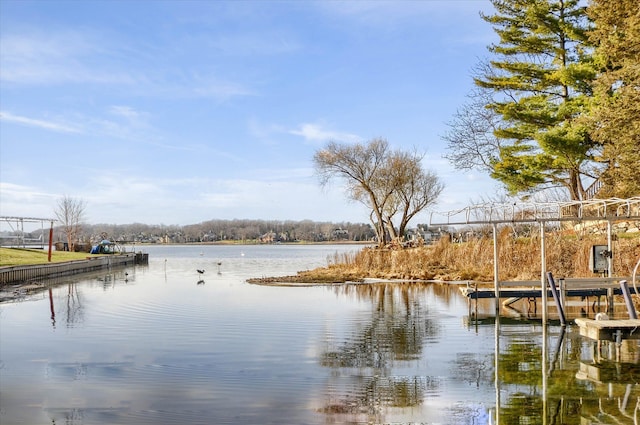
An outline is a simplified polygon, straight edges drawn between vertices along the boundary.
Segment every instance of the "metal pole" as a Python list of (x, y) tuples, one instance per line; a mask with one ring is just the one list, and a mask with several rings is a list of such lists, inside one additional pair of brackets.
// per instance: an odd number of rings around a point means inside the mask
[(499, 337), (500, 333), (500, 320), (499, 316), (496, 316), (495, 321), (494, 361), (494, 384), (496, 393), (495, 422), (496, 425), (500, 425), (500, 408), (501, 404), (500, 383), (499, 365), (500, 347)]
[[(551, 272), (547, 272), (548, 284), (551, 289), (552, 294), (557, 308), (561, 324), (562, 326), (566, 325), (566, 319), (562, 303), (560, 299), (560, 296), (557, 289)], [(546, 291), (546, 283), (545, 285), (545, 293)]]
[(542, 319), (543, 325), (547, 325), (547, 296), (546, 273), (546, 263), (545, 240), (545, 225), (543, 220), (540, 224), (541, 248), (541, 286), (542, 310)]
[(24, 235), (24, 221), (21, 217), (19, 220), (19, 229), (20, 229), (19, 233), (20, 237), (19, 244), (22, 248), (26, 248), (25, 244)]
[(48, 250), (48, 262), (51, 262), (52, 254), (52, 249), (53, 229), (53, 221), (51, 221), (50, 229), (49, 231)]
[(607, 257), (608, 269), (608, 273), (607, 277), (613, 277), (613, 262), (612, 239), (612, 224), (611, 219), (607, 220), (607, 242), (609, 255)]
[(621, 280), (619, 284), (620, 284), (621, 289), (627, 308), (630, 319), (637, 319), (637, 315), (633, 303), (628, 285), (626, 280)]
[(545, 425), (548, 423), (547, 414), (547, 382), (548, 364), (547, 366), (548, 359), (547, 350), (548, 352), (547, 333), (547, 328), (546, 324), (543, 324), (542, 334), (543, 338), (542, 343), (542, 404), (542, 415), (543, 425)]
[(498, 245), (497, 224), (493, 222), (492, 226), (493, 230), (493, 244), (494, 266), (494, 287), (495, 305), (496, 317), (500, 316), (499, 315), (500, 305), (500, 290), (499, 277), (498, 254)]

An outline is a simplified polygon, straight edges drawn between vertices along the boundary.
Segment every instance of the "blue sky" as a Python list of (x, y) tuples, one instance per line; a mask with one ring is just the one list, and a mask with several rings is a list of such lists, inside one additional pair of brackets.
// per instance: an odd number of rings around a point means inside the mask
[[(66, 195), (86, 201), (86, 220), (91, 223), (193, 224), (212, 219), (252, 219), (368, 222), (368, 210), (348, 200), (338, 182), (322, 189), (313, 171), (312, 154), (330, 140), (349, 143), (383, 137), (395, 148), (425, 151), (424, 167), (439, 174), (446, 186), (436, 210), (454, 210), (495, 192), (498, 186), (484, 174), (458, 172), (444, 158), (446, 125), (473, 86), (469, 72), (487, 53), (486, 46), (495, 39), (491, 27), (479, 18), (479, 11), (491, 12), (490, 2), (481, 0), (383, 1), (54, 1), (0, 0), (0, 216), (53, 217), (57, 200)], [(427, 211), (415, 219), (413, 224), (429, 221)]]

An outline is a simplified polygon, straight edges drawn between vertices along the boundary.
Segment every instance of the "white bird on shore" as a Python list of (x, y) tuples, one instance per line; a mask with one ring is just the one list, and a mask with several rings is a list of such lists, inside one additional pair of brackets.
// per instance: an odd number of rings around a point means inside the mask
[(600, 312), (596, 314), (595, 319), (596, 320), (609, 320), (609, 316), (606, 313)]

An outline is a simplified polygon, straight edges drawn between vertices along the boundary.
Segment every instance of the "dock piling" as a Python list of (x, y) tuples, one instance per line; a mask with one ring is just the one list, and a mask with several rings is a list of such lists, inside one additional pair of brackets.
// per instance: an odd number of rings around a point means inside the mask
[(628, 285), (626, 280), (621, 280), (619, 283), (621, 288), (622, 294), (625, 300), (626, 305), (629, 315), (630, 319), (637, 319), (637, 314), (633, 303)]
[(566, 319), (564, 311), (555, 283), (552, 272), (547, 272), (547, 277), (548, 283), (551, 289), (552, 294), (557, 307), (558, 312), (561, 324), (562, 325), (566, 325)]

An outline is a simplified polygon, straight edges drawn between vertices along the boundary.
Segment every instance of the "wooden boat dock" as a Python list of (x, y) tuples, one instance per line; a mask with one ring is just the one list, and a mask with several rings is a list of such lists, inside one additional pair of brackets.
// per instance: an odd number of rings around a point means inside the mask
[[(622, 295), (622, 290), (617, 282), (621, 280), (632, 280), (629, 278), (619, 277), (617, 278), (599, 278), (587, 279), (571, 278), (559, 279), (559, 291), (562, 297), (596, 297), (603, 296)], [(539, 298), (542, 296), (541, 281), (501, 281), (498, 292), (500, 298), (510, 299), (531, 298)], [(467, 286), (460, 288), (461, 293), (466, 297), (470, 299), (475, 299), (496, 298), (496, 292), (493, 287), (479, 287), (475, 284), (468, 283)], [(553, 297), (551, 289), (547, 289), (547, 298)], [(634, 287), (629, 287), (630, 293), (635, 293)]]
[(620, 341), (623, 339), (632, 339), (636, 340), (640, 339), (640, 319), (612, 320), (596, 320), (584, 318), (576, 318), (575, 322), (579, 327), (580, 335), (598, 341), (604, 340), (613, 341)]
[[(549, 294), (545, 282), (549, 271), (546, 264), (546, 235), (548, 226), (553, 223), (577, 221), (606, 222), (607, 228), (607, 245), (592, 245), (589, 255), (590, 268), (593, 273), (606, 273), (606, 276), (615, 276), (612, 259), (613, 251), (613, 223), (623, 220), (640, 220), (640, 197), (632, 197), (627, 199), (592, 199), (568, 202), (532, 203), (488, 203), (476, 204), (460, 210), (432, 213), (429, 223), (430, 227), (445, 226), (456, 226), (491, 225), (493, 240), (493, 291), (477, 288), (461, 290), (467, 298), (494, 298), (496, 315), (500, 314), (500, 298), (509, 297), (515, 300), (525, 298), (540, 298), (542, 302), (542, 316), (543, 324), (547, 322), (548, 307), (547, 302)], [(529, 288), (521, 284), (519, 289), (514, 288), (507, 292), (501, 287), (506, 285), (500, 281), (500, 259), (499, 234), (503, 226), (511, 226), (518, 223), (528, 223), (539, 228), (541, 283)], [(563, 303), (562, 296), (592, 296), (606, 293), (611, 305), (613, 298), (613, 294), (624, 293), (617, 288), (583, 287), (556, 290), (554, 285), (552, 295), (561, 313)], [(626, 303), (631, 298), (628, 290), (624, 294)], [(563, 324), (566, 318), (562, 318)]]

